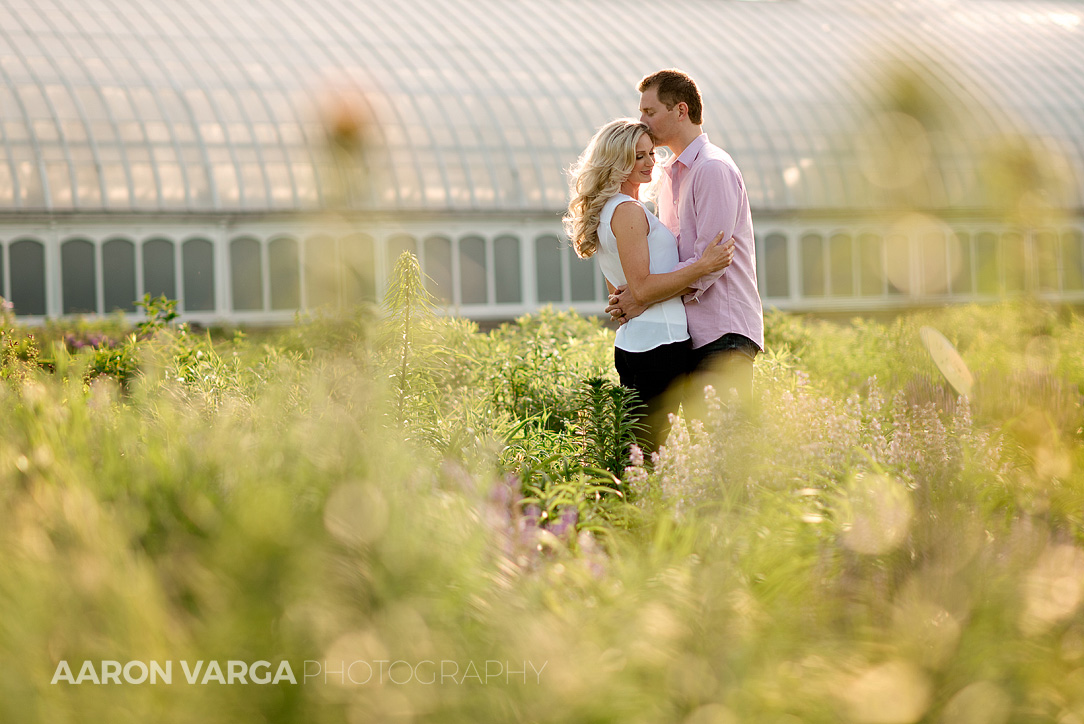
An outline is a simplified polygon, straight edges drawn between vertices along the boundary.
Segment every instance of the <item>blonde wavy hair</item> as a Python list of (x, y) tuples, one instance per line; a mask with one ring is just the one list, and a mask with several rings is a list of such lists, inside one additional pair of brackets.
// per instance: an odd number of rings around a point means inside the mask
[(642, 135), (650, 133), (648, 127), (635, 119), (623, 118), (609, 122), (598, 130), (570, 171), (570, 201), (566, 215), (562, 219), (567, 234), (578, 256), (589, 259), (598, 249), (598, 231), (601, 211), (606, 202), (618, 193), (621, 185), (630, 176), (636, 160), (636, 146)]

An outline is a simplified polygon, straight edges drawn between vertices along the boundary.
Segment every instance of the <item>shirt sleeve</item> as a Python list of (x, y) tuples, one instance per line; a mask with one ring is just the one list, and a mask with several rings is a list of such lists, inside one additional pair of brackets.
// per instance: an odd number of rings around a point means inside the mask
[[(696, 169), (696, 175), (692, 180), (693, 204), (696, 222), (696, 234), (693, 259), (699, 259), (719, 232), (724, 231), (723, 243), (732, 238), (738, 222), (738, 214), (741, 207), (742, 187), (740, 176), (725, 163), (713, 160)], [(718, 279), (726, 273), (726, 269), (700, 277), (689, 286), (695, 291), (683, 297), (685, 302), (695, 301)], [(737, 248), (735, 253), (742, 253)]]

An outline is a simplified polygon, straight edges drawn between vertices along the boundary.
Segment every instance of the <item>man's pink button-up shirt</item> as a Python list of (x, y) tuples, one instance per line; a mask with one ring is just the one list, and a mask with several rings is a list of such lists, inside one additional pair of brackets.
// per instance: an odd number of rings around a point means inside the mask
[(694, 292), (684, 297), (689, 330), (694, 349), (730, 333), (738, 333), (750, 339), (763, 349), (763, 312), (757, 286), (754, 236), (747, 192), (740, 172), (730, 155), (708, 141), (706, 134), (701, 134), (676, 158), (671, 159), (663, 169), (658, 188), (657, 201), (660, 219), (676, 236), (681, 267), (698, 258), (720, 231), (726, 231), (724, 241), (732, 236), (735, 240), (735, 254), (732, 264), (724, 271), (702, 277), (692, 285)]

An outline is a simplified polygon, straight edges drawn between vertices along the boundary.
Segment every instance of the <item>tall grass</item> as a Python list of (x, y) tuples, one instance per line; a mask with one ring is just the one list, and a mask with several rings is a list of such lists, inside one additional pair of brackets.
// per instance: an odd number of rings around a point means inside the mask
[[(0, 722), (688, 721), (693, 722), (1069, 722), (1084, 719), (1084, 493), (1079, 316), (1033, 304), (943, 310), (841, 326), (780, 315), (769, 316), (769, 351), (756, 362), (757, 414), (736, 418), (721, 399), (704, 425), (679, 422), (656, 460), (607, 461), (623, 419), (585, 408), (584, 380), (613, 380), (610, 331), (573, 313), (544, 311), (485, 334), (465, 321), (413, 315), (406, 345), (402, 315), (314, 320), (262, 339), (212, 340), (166, 322), (132, 344), (128, 377), (94, 367), (101, 349), (54, 344), (4, 319), (0, 421)], [(173, 684), (50, 684), (59, 664), (174, 661)], [(189, 685), (178, 667), (201, 660), (290, 662), (299, 683)], [(956, 400), (919, 347), (917, 329), (931, 323), (953, 340), (978, 379), (975, 400)], [(355, 661), (401, 663), (359, 685), (327, 671)]]

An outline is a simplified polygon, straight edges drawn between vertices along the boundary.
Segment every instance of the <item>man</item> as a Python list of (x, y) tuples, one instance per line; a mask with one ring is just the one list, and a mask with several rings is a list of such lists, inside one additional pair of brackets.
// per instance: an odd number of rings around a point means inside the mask
[[(754, 238), (747, 192), (740, 172), (730, 155), (709, 142), (702, 130), (702, 100), (694, 81), (681, 70), (662, 70), (645, 77), (639, 84), (641, 121), (649, 127), (657, 145), (667, 146), (673, 154), (661, 173), (657, 199), (660, 220), (676, 235), (681, 267), (698, 257), (721, 229), (727, 232), (723, 239), (735, 239), (734, 262), (724, 271), (702, 277), (683, 293), (693, 352), (685, 401), (687, 417), (704, 419), (706, 412), (704, 385), (712, 384), (725, 401), (733, 388), (746, 406), (752, 399), (753, 359), (763, 347), (763, 311), (757, 287)], [(642, 313), (646, 306), (659, 300), (640, 300), (642, 307), (620, 288), (611, 298), (607, 312), (623, 322)]]

